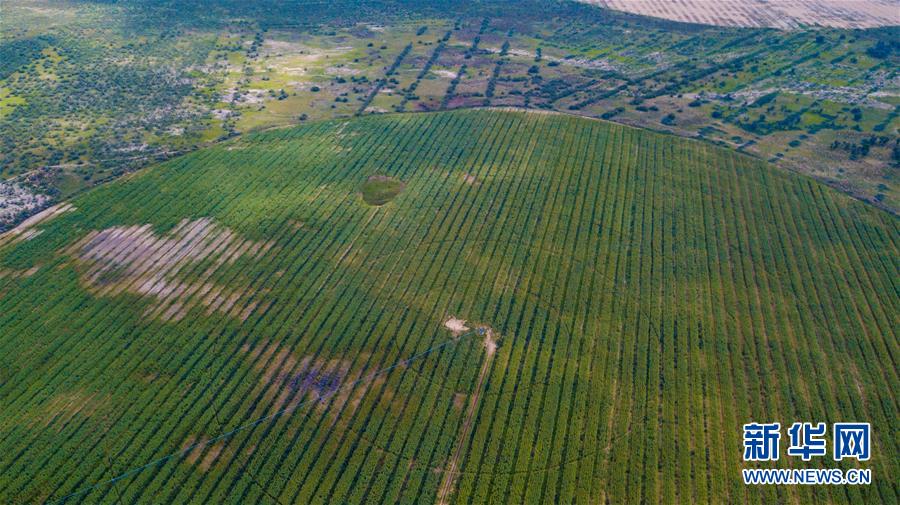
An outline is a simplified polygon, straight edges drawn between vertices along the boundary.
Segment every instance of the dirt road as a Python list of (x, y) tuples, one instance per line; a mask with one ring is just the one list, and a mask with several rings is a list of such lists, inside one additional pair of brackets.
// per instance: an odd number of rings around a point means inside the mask
[(493, 339), (492, 330), (484, 328), (484, 345), (486, 353), (474, 390), (470, 397), (469, 405), (457, 438), (457, 443), (452, 455), (444, 471), (444, 476), (437, 495), (437, 505), (448, 505), (450, 495), (455, 487), (458, 462), (462, 451), (471, 430), (473, 420), (483, 388), (485, 379), (490, 368), (492, 360), (497, 348), (497, 344)]

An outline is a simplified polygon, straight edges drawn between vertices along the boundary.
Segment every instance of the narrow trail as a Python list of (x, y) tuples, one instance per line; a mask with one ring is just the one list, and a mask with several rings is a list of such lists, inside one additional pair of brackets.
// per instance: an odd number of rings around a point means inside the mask
[(455, 485), (455, 478), (458, 473), (457, 468), (458, 462), (466, 441), (470, 433), (474, 417), (483, 388), (485, 379), (490, 368), (492, 360), (497, 348), (491, 329), (485, 327), (484, 345), (486, 353), (475, 387), (470, 399), (468, 408), (457, 438), (457, 443), (452, 455), (444, 471), (444, 476), (437, 495), (437, 505), (449, 505), (449, 495), (453, 492)]

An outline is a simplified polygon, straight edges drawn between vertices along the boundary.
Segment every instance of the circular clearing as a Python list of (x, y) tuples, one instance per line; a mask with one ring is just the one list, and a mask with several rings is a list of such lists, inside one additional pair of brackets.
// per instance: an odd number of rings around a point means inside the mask
[(361, 188), (362, 197), (365, 203), (375, 206), (381, 206), (395, 198), (403, 189), (405, 185), (402, 181), (388, 176), (380, 175), (373, 175), (364, 182)]

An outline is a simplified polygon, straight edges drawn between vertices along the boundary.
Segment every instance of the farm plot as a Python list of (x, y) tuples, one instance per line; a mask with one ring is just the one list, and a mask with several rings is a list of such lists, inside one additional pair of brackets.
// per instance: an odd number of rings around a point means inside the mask
[[(35, 220), (0, 241), (0, 271), (30, 272), (0, 279), (0, 503), (678, 503), (888, 503), (897, 501), (898, 441), (891, 429), (897, 417), (898, 237), (900, 221), (807, 178), (780, 172), (753, 158), (694, 141), (575, 116), (486, 109), (362, 117), (254, 133), (173, 160), (88, 192)], [(755, 488), (740, 483), (742, 423), (759, 420), (870, 421), (873, 427), (872, 486)], [(402, 181), (402, 189), (370, 206), (360, 195), (365, 182)], [(214, 290), (227, 299), (214, 307), (206, 302)], [(169, 289), (134, 289), (149, 282)]]

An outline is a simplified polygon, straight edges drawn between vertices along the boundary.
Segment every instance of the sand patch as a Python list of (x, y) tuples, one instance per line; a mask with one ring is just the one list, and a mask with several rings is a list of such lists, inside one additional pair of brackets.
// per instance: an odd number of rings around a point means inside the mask
[(184, 441), (180, 449), (182, 452), (187, 450), (197, 443), (188, 453), (185, 458), (188, 463), (195, 464), (202, 454), (202, 449), (209, 438), (203, 438), (198, 442), (197, 438), (193, 435)]
[(475, 329), (478, 334), (483, 336), (483, 342), (482, 342), (488, 357), (492, 357), (496, 353), (498, 346), (495, 338), (495, 334), (491, 327), (480, 325)]
[(431, 69), (431, 72), (442, 77), (449, 78), (453, 79), (457, 77), (457, 72), (449, 70), (439, 69)]
[(346, 76), (354, 76), (359, 75), (363, 72), (361, 70), (352, 68), (344, 67), (327, 67), (324, 72), (329, 75)]
[[(238, 105), (256, 105), (261, 104), (266, 100), (268, 95), (266, 90), (258, 89), (252, 89), (240, 90), (236, 88), (230, 88), (221, 95), (220, 100), (226, 103)], [(224, 109), (217, 109), (212, 114), (219, 119), (225, 119), (231, 115), (231, 111)]]
[(723, 26), (768, 27), (787, 29), (799, 28), (803, 25), (815, 25), (842, 28), (867, 28), (900, 24), (900, 10), (895, 0), (685, 0), (677, 2), (669, 0), (581, 0), (589, 3), (621, 11), (684, 22)]
[(466, 322), (467, 321), (453, 317), (451, 317), (444, 322), (445, 328), (450, 330), (456, 336), (457, 336), (471, 329), (465, 325)]
[(60, 431), (72, 418), (78, 415), (89, 417), (93, 415), (104, 400), (93, 393), (77, 390), (64, 393), (54, 396), (45, 408), (45, 427), (55, 424)]
[[(211, 277), (222, 268), (244, 258), (259, 260), (274, 246), (272, 242), (259, 242), (242, 239), (233, 231), (217, 224), (208, 217), (195, 220), (183, 220), (171, 231), (163, 235), (157, 235), (150, 225), (116, 227), (91, 232), (66, 250), (74, 259), (82, 282), (90, 292), (100, 297), (130, 294), (148, 299), (151, 303), (144, 315), (166, 321), (181, 320), (193, 307), (204, 306), (207, 314), (219, 313), (244, 320), (257, 309), (268, 306), (253, 298), (265, 292), (260, 287), (251, 285), (240, 288), (228, 288), (210, 281)], [(202, 262), (202, 269), (192, 268)]]
[(200, 463), (200, 466), (203, 471), (208, 471), (211, 467), (219, 458), (221, 454), (224, 447), (224, 442), (217, 442), (209, 447), (202, 459)]

